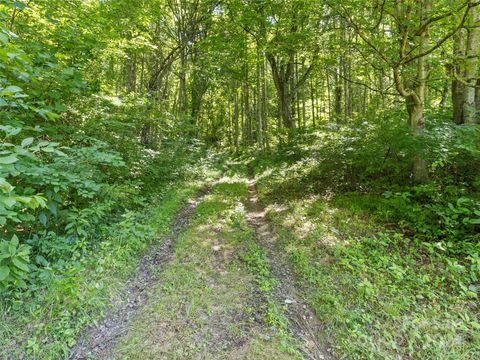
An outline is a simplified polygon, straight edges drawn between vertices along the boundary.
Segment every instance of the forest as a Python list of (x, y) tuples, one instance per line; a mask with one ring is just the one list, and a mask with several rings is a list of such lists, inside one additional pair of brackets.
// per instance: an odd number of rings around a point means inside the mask
[(0, 343), (0, 359), (480, 359), (480, 0), (0, 0)]

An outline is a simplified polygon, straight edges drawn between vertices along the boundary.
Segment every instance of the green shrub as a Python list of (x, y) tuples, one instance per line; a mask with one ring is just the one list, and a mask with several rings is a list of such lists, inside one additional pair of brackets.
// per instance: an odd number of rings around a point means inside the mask
[(14, 234), (9, 242), (4, 240), (0, 242), (0, 292), (6, 290), (10, 287), (26, 287), (26, 283), (25, 280), (29, 271), (29, 261), (30, 247), (24, 244), (19, 244), (19, 239)]

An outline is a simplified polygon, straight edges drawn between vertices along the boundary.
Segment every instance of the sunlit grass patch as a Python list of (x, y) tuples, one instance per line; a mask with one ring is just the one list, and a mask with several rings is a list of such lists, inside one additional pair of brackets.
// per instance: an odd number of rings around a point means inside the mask
[(223, 177), (218, 181), (213, 189), (212, 188), (212, 193), (219, 194), (223, 197), (235, 198), (240, 201), (246, 198), (248, 193), (247, 194), (246, 182), (245, 178), (242, 178), (238, 176), (234, 176), (232, 177)]
[(197, 207), (195, 213), (196, 218), (202, 221), (209, 219), (214, 219), (218, 218), (218, 213), (223, 212), (231, 208), (232, 202), (238, 202), (247, 197), (247, 188), (245, 179), (239, 179), (227, 177), (223, 177), (217, 181), (211, 191)]

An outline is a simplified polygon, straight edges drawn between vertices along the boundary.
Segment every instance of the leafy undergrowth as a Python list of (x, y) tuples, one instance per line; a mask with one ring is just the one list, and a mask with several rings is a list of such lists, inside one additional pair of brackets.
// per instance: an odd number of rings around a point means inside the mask
[(149, 300), (132, 321), (126, 334), (119, 342), (113, 352), (113, 358), (184, 359), (235, 359), (239, 358), (256, 359), (292, 359), (284, 350), (284, 338), (277, 334), (275, 325), (262, 314), (267, 306), (259, 295), (255, 283), (263, 290), (264, 282), (256, 281), (239, 260), (239, 256), (245, 261), (244, 244), (251, 241), (251, 230), (244, 227), (244, 211), (241, 202), (247, 195), (245, 181), (238, 178), (223, 177), (214, 187), (209, 195), (197, 206), (194, 217), (188, 228), (177, 240), (173, 259), (161, 273), (158, 287), (152, 290)]
[[(300, 145), (286, 149), (275, 155), (261, 157), (254, 162), (260, 201), (268, 209), (268, 215), (280, 237), (282, 250), (288, 253), (295, 270), (301, 280), (309, 302), (325, 325), (326, 330), (339, 355), (354, 358), (390, 359), (401, 358), (430, 359), (477, 359), (480, 355), (480, 334), (478, 292), (480, 270), (479, 239), (475, 226), (478, 215), (478, 197), (474, 191), (468, 190), (467, 181), (457, 183), (442, 177), (442, 171), (429, 183), (421, 185), (388, 183), (395, 180), (349, 178), (343, 162), (360, 167), (370, 165), (369, 160), (354, 160), (355, 153), (341, 155), (336, 153), (343, 151), (341, 145), (334, 145), (342, 135), (324, 135), (323, 143)], [(367, 152), (366, 157), (375, 156)]]
[[(171, 158), (170, 170), (178, 175), (176, 182), (166, 180), (162, 177), (151, 176), (150, 182), (158, 181), (157, 187), (151, 186), (152, 190), (149, 197), (134, 206), (123, 204), (127, 210), (120, 214), (115, 222), (101, 222), (95, 225), (96, 233), (93, 241), (86, 243), (66, 244), (66, 250), (73, 252), (71, 258), (57, 257), (56, 262), (44, 267), (34, 275), (41, 277), (26, 291), (14, 293), (15, 298), (6, 299), (1, 303), (0, 348), (0, 357), (17, 358), (24, 356), (45, 359), (54, 359), (66, 357), (78, 334), (82, 327), (98, 319), (107, 306), (114, 301), (130, 273), (134, 270), (141, 255), (150, 242), (156, 241), (170, 231), (170, 223), (181, 205), (217, 174), (211, 159), (194, 154), (194, 158), (184, 162), (183, 167), (173, 168), (171, 164), (175, 164), (175, 159)], [(158, 165), (155, 158), (149, 162), (152, 166), (151, 174)], [(54, 243), (44, 245), (55, 249)], [(188, 150), (183, 156), (187, 157)]]

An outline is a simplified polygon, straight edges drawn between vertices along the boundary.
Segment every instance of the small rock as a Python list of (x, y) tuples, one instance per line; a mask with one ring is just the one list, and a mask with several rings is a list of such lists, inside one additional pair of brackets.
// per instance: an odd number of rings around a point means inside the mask
[(288, 304), (286, 305), (290, 304), (295, 303), (295, 301), (290, 299), (285, 299), (285, 304)]
[(221, 248), (221, 246), (217, 245), (216, 245), (212, 247), (213, 251), (219, 251)]

